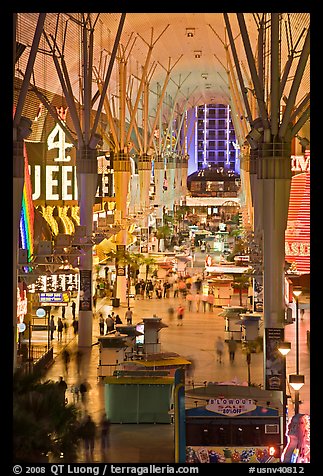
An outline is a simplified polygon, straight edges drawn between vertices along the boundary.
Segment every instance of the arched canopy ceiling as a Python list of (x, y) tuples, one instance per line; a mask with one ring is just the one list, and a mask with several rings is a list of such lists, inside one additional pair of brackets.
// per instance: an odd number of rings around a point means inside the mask
[[(151, 45), (151, 56), (147, 70), (150, 94), (149, 99), (149, 111), (153, 116), (157, 103), (157, 83), (162, 89), (166, 75), (166, 70), (172, 69), (166, 91), (165, 101), (172, 105), (176, 99), (179, 111), (183, 108), (186, 101), (188, 107), (206, 103), (230, 103), (231, 91), (229, 87), (227, 71), (229, 69), (227, 51), (229, 41), (223, 13), (126, 13), (119, 46), (108, 89), (109, 98), (115, 95), (117, 102), (119, 94), (118, 86), (119, 82), (118, 70), (119, 60), (123, 57), (127, 63), (126, 87), (129, 95), (135, 97), (146, 59)], [(107, 70), (121, 16), (121, 13), (47, 13), (44, 26), (49, 41), (55, 36), (59, 51), (64, 55), (75, 99), (82, 102), (79, 86), (82, 73), (81, 37), (81, 22), (86, 20), (88, 25), (94, 27), (94, 50), (93, 65), (103, 80)], [(286, 83), (284, 95), (288, 96), (297, 64), (297, 57), (302, 48), (310, 21), (310, 13), (282, 13), (282, 17), (280, 42), (281, 46), (280, 69), (282, 74), (292, 47), (296, 47), (296, 55)], [(63, 93), (45, 35), (42, 35), (34, 67), (34, 81), (37, 87), (59, 94)], [(16, 64), (16, 76), (18, 70), (25, 71), (38, 17), (38, 13), (20, 13), (17, 18), (17, 29), (16, 40), (26, 46)], [(244, 16), (253, 53), (257, 58), (258, 25), (262, 19), (268, 22), (264, 43), (265, 55), (270, 51), (269, 19), (271, 14), (257, 13), (246, 13)], [(246, 88), (251, 86), (251, 79), (236, 13), (229, 13), (228, 15)], [(309, 91), (309, 60), (296, 99), (296, 105)], [(265, 73), (269, 78), (270, 70), (270, 63), (265, 61)], [(92, 96), (98, 90), (93, 77)], [(269, 98), (269, 88), (268, 83), (266, 87), (265, 99)]]

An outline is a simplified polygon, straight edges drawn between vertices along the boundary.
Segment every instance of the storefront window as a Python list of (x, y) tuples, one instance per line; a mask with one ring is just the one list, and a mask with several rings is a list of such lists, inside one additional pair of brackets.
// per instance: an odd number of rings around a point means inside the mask
[(196, 181), (192, 181), (191, 183), (191, 187), (190, 190), (193, 191), (200, 191), (201, 189), (201, 182)]
[(223, 191), (224, 189), (224, 182), (216, 181), (207, 181), (206, 184), (206, 191)]

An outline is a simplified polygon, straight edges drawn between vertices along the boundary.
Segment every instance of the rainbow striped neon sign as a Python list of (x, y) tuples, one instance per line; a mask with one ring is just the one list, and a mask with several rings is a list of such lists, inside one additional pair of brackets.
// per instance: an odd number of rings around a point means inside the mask
[(28, 160), (26, 148), (24, 145), (24, 154), (25, 178), (23, 191), (22, 204), (21, 214), (20, 221), (20, 232), (21, 248), (26, 249), (27, 251), (28, 261), (30, 261), (33, 254), (34, 240), (34, 235), (33, 231), (34, 225), (34, 211), (32, 197), (32, 189), (28, 165)]

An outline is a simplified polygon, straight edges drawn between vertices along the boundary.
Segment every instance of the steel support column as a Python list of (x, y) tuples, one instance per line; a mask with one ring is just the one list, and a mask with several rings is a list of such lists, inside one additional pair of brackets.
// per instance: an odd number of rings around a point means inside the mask
[[(129, 191), (130, 173), (130, 161), (128, 153), (120, 152), (115, 155), (114, 164), (114, 174), (115, 196), (116, 202), (115, 219), (115, 223), (121, 224), (122, 228), (116, 237), (116, 245), (120, 245), (127, 246), (127, 238), (128, 228), (126, 224), (126, 220), (128, 213), (128, 204), (130, 197)], [(116, 298), (119, 298), (121, 303), (126, 303), (127, 299), (126, 294), (127, 280), (126, 276), (119, 276), (115, 278), (118, 279), (117, 294)]]
[[(80, 225), (86, 226), (86, 238), (90, 241), (93, 230), (93, 209), (97, 184), (97, 151), (88, 147), (81, 147), (77, 149), (77, 182), (79, 199), (80, 215)], [(92, 322), (93, 317), (92, 304), (92, 279), (93, 259), (92, 246), (88, 246), (84, 249), (84, 253), (80, 258), (80, 297), (79, 320), (78, 343), (79, 347), (91, 347), (92, 343)]]

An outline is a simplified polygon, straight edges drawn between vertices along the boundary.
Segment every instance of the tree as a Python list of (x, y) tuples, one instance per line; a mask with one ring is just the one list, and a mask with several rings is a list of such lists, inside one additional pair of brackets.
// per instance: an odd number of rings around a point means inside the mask
[(147, 256), (148, 257), (143, 257), (141, 261), (141, 264), (146, 266), (145, 281), (146, 285), (147, 284), (148, 276), (150, 270), (152, 266), (155, 266), (157, 262), (156, 261), (154, 258)]
[(116, 278), (114, 282), (113, 291), (113, 297), (117, 297), (117, 289), (118, 269), (120, 265), (127, 267), (128, 291), (128, 306), (129, 304), (130, 283), (131, 273), (131, 269), (138, 269), (143, 258), (143, 255), (140, 253), (132, 253), (126, 250), (112, 250), (105, 254), (107, 259), (114, 262), (116, 271)]
[(175, 217), (178, 223), (178, 231), (180, 231), (181, 226), (180, 226), (185, 217), (189, 211), (190, 210), (188, 206), (178, 206), (175, 213)]
[(15, 462), (37, 463), (48, 460), (48, 455), (58, 459), (62, 454), (65, 461), (75, 461), (78, 446), (80, 441), (79, 422), (79, 411), (74, 404), (66, 404), (57, 383), (50, 380), (41, 383), (41, 373), (37, 372), (25, 375), (19, 369), (14, 373), (13, 384), (13, 451)]
[(160, 245), (160, 240), (162, 239), (166, 240), (172, 233), (172, 232), (171, 228), (167, 225), (163, 225), (157, 229), (156, 236), (158, 240), (158, 250)]
[(234, 280), (232, 284), (232, 287), (239, 290), (239, 302), (240, 306), (243, 306), (242, 299), (242, 293), (243, 289), (248, 289), (250, 281), (250, 274), (242, 273), (241, 275), (234, 277)]

